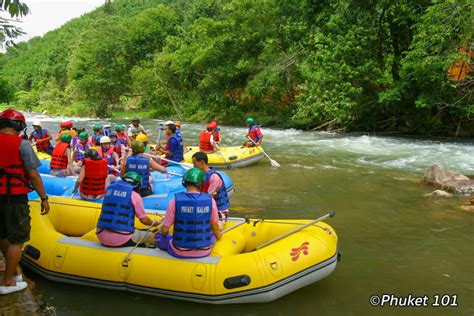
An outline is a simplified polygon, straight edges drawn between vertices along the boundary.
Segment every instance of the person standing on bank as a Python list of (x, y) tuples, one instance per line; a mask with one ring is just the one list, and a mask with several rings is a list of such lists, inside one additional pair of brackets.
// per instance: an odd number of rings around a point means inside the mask
[(7, 294), (22, 290), (27, 287), (27, 283), (22, 281), (22, 276), (18, 266), (21, 258), (23, 243), (29, 240), (30, 226), (29, 208), (27, 195), (31, 190), (31, 184), (41, 198), (41, 214), (46, 215), (50, 208), (41, 177), (36, 169), (42, 164), (34, 152), (29, 142), (20, 138), (20, 132), (26, 128), (26, 119), (19, 111), (8, 109), (0, 113), (0, 147), (9, 154), (0, 155), (0, 246), (6, 261), (5, 272), (0, 287), (0, 294)]

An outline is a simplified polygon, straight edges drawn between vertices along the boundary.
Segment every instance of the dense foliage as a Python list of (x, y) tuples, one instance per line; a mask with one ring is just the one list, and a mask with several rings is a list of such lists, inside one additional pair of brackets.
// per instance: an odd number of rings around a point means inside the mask
[(152, 116), (169, 116), (189, 120), (221, 119), (230, 123), (240, 122), (245, 115), (252, 114), (265, 124), (289, 127), (355, 131), (398, 131), (409, 133), (448, 135), (474, 135), (473, 71), (463, 80), (450, 80), (449, 65), (468, 60), (469, 47), (473, 45), (474, 6), (470, 0), (437, 1), (365, 0), (322, 1), (310, 0), (279, 1), (217, 0), (172, 1), (146, 0), (138, 1), (116, 0), (78, 19), (71, 21), (59, 29), (11, 48), (0, 59), (0, 99), (13, 98), (20, 106), (52, 113), (107, 116), (132, 110), (146, 112)]

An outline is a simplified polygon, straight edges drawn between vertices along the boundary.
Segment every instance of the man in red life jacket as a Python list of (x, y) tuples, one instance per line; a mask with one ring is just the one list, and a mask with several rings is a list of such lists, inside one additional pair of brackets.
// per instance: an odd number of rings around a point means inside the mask
[(219, 151), (219, 148), (217, 144), (214, 139), (214, 129), (215, 125), (211, 123), (207, 125), (206, 130), (201, 131), (200, 136), (200, 143), (199, 148), (201, 152), (210, 153)]
[(36, 147), (38, 152), (44, 152), (50, 155), (51, 155), (54, 148), (51, 144), (50, 139), (51, 141), (52, 137), (49, 132), (45, 129), (42, 128), (42, 125), (40, 121), (35, 121), (33, 124), (34, 131), (32, 133), (29, 138), (30, 141), (33, 141), (33, 143)]
[(108, 169), (107, 160), (102, 158), (96, 150), (90, 149), (87, 154), (77, 180), (73, 193), (77, 193), (79, 187), (80, 189), (80, 194), (82, 199), (87, 200), (95, 200), (102, 199), (104, 196), (106, 188), (110, 182), (110, 175), (108, 175)]
[(244, 146), (250, 147), (259, 146), (261, 143), (263, 139), (263, 134), (261, 133), (260, 126), (256, 124), (253, 118), (250, 117), (246, 119), (246, 123), (249, 128), (247, 136), (251, 138), (254, 142), (250, 141), (250, 140), (244, 143)]
[(60, 177), (64, 177), (69, 176), (74, 174), (73, 160), (72, 153), (70, 148), (70, 144), (72, 137), (68, 134), (62, 134), (61, 137), (61, 142), (57, 143), (52, 153), (52, 158), (50, 164), (50, 174), (54, 176)]
[(29, 208), (27, 195), (31, 190), (31, 184), (41, 198), (41, 214), (47, 214), (50, 208), (41, 177), (37, 170), (41, 163), (32, 148), (29, 142), (22, 139), (19, 135), (26, 127), (25, 117), (19, 111), (8, 109), (0, 113), (0, 147), (4, 152), (0, 157), (0, 247), (6, 260), (5, 271), (0, 286), (0, 296), (25, 289), (27, 284), (23, 279), (18, 265), (22, 254), (23, 243), (29, 240), (30, 226)]

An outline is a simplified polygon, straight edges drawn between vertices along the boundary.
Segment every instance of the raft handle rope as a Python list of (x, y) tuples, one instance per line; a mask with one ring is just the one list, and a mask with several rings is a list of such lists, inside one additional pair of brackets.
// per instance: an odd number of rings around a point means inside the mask
[(323, 220), (329, 217), (333, 217), (335, 213), (337, 212), (333, 211), (324, 215), (319, 218), (312, 221), (289, 232), (270, 240), (255, 248), (254, 251), (261, 249), (278, 241), (295, 233), (318, 222)]
[[(281, 221), (277, 221), (262, 219), (258, 220), (254, 220), (253, 223), (254, 228), (258, 223), (267, 223), (276, 224), (295, 225), (300, 226), (306, 224), (301, 223), (285, 222)], [(329, 234), (331, 235), (333, 234), (331, 230), (326, 227), (318, 225), (319, 224), (313, 224), (312, 226), (318, 227), (324, 230)]]
[(128, 267), (128, 263), (129, 263), (131, 259), (131, 255), (139, 245), (140, 245), (147, 235), (148, 232), (150, 232), (156, 221), (156, 217), (159, 216), (162, 218), (164, 217), (156, 212), (154, 214), (154, 218), (151, 225), (147, 227), (146, 231), (142, 235), (138, 242), (136, 244), (129, 252), (122, 262), (122, 267)]
[(228, 228), (222, 231), (221, 234), (227, 233), (228, 232), (244, 224), (248, 224), (250, 223), (250, 219), (248, 218), (244, 218), (244, 222), (243, 220), (242, 222), (238, 224)]

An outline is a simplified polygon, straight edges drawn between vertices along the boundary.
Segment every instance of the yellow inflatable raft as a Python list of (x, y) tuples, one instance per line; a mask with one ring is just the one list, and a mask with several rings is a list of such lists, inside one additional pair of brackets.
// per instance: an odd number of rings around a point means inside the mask
[(178, 259), (159, 249), (126, 247), (120, 248), (108, 248), (101, 245), (95, 236), (95, 228), (100, 212), (100, 204), (55, 197), (50, 197), (51, 210), (48, 215), (40, 216), (39, 200), (30, 202), (32, 222), (31, 240), (25, 245), (22, 261), (23, 265), (49, 279), (62, 282), (136, 292), (196, 302), (218, 304), (266, 302), (271, 301), (328, 276), (335, 268), (338, 261), (338, 239), (334, 230), (323, 222), (318, 222), (256, 251), (255, 248), (276, 237), (310, 222), (305, 220), (267, 221), (230, 218), (225, 228), (236, 227), (225, 233), (222, 239), (216, 243), (211, 256), (199, 259)]
[[(252, 147), (237, 146), (233, 147), (221, 147), (219, 152), (212, 153), (208, 153), (208, 162), (210, 167), (219, 168), (223, 168), (242, 167), (250, 165), (259, 161), (264, 157), (263, 151), (258, 147)], [(200, 150), (198, 146), (187, 146), (188, 151), (184, 155), (184, 161), (192, 163), (192, 155)]]

